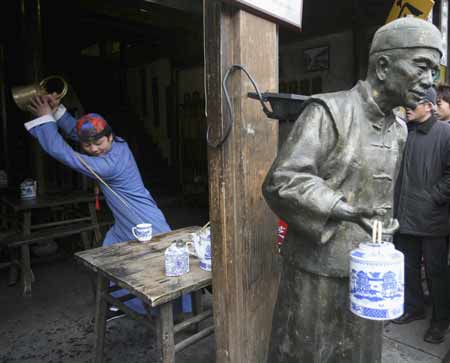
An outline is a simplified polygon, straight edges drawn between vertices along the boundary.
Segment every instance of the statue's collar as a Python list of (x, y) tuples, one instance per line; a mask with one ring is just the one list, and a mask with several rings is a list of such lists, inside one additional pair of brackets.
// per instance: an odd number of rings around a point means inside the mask
[(355, 87), (357, 90), (361, 98), (361, 105), (367, 118), (376, 128), (383, 129), (387, 120), (385, 119), (387, 115), (381, 110), (374, 100), (370, 92), (370, 84), (366, 81), (359, 81)]

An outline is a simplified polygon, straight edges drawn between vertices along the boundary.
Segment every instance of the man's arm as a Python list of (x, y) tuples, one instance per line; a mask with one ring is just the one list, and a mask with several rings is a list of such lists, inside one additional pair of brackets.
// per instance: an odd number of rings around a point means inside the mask
[(44, 150), (50, 155), (59, 161), (73, 169), (82, 173), (90, 177), (95, 177), (86, 168), (80, 160), (80, 157), (86, 163), (100, 176), (105, 179), (112, 178), (115, 173), (117, 165), (107, 157), (92, 157), (75, 152), (65, 141), (58, 131), (57, 123), (51, 108), (46, 99), (40, 98), (35, 98), (32, 102), (32, 107), (30, 107), (34, 114), (39, 117), (25, 124), (25, 128), (37, 139)]
[(447, 143), (446, 153), (445, 151), (446, 161), (444, 171), (442, 176), (436, 184), (431, 188), (430, 194), (434, 202), (439, 205), (442, 205), (450, 202), (450, 137)]
[(61, 104), (53, 114), (58, 126), (71, 140), (76, 141), (80, 141), (78, 135), (76, 131), (76, 119), (66, 110), (65, 106)]
[[(52, 93), (47, 95), (43, 98), (51, 109), (58, 126), (63, 132), (69, 138), (74, 141), (79, 141), (78, 135), (76, 131), (76, 119), (69, 113), (67, 111), (66, 107), (62, 104), (60, 104), (60, 99), (56, 93)], [(34, 104), (30, 109), (31, 112), (35, 112), (37, 104)]]
[[(327, 243), (334, 233), (339, 223), (345, 221), (357, 224), (367, 232), (371, 233), (372, 227), (369, 219), (377, 215), (383, 215), (386, 210), (353, 206), (347, 203), (342, 193), (329, 187), (327, 180), (333, 177), (332, 172), (328, 175), (328, 170), (322, 170), (325, 166), (333, 164), (333, 160), (328, 159), (337, 157), (334, 152), (338, 146), (338, 139), (337, 130), (331, 116), (322, 105), (311, 103), (303, 112), (295, 124), (284, 146), (269, 172), (263, 185), (263, 193), (269, 205), (278, 216), (287, 221), (289, 226), (292, 226), (319, 243)], [(389, 230), (397, 228), (393, 222), (387, 226)]]

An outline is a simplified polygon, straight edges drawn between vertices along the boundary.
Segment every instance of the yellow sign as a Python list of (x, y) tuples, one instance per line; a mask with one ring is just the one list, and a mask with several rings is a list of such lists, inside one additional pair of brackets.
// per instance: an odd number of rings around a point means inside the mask
[(386, 24), (396, 19), (410, 15), (423, 19), (427, 19), (428, 15), (434, 4), (434, 0), (394, 0), (394, 3), (387, 19)]
[(440, 67), (440, 75), (439, 82), (441, 83), (445, 83), (447, 78), (447, 70), (446, 66), (445, 66), (441, 64)]

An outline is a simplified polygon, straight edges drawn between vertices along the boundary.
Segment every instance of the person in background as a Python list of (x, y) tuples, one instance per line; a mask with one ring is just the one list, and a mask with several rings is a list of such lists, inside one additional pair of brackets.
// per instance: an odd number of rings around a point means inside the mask
[[(132, 227), (140, 223), (151, 223), (153, 234), (160, 234), (171, 230), (162, 212), (158, 207), (154, 199), (144, 184), (134, 158), (125, 140), (113, 134), (112, 129), (102, 116), (92, 113), (85, 115), (77, 121), (69, 114), (64, 106), (60, 104), (54, 94), (43, 97), (35, 97), (30, 106), (30, 110), (37, 118), (24, 124), (25, 128), (37, 139), (44, 150), (51, 156), (67, 166), (95, 180), (92, 170), (105, 181), (113, 191), (101, 183), (99, 185), (114, 218), (114, 224), (108, 231), (103, 242), (103, 247), (116, 243), (135, 239), (132, 233)], [(130, 307), (141, 314), (147, 313), (140, 299), (135, 298), (125, 303)], [(59, 132), (59, 128), (70, 138), (78, 142), (83, 153), (78, 153), (69, 146)], [(191, 311), (190, 295), (183, 296), (183, 311)], [(126, 295), (128, 291), (120, 290), (112, 294), (116, 297)]]
[(429, 327), (424, 336), (425, 342), (437, 344), (443, 342), (450, 326), (450, 303), (448, 290), (449, 282), (447, 266), (449, 225), (450, 181), (450, 124), (437, 121), (433, 114), (433, 108), (436, 103), (436, 91), (431, 87), (425, 93), (415, 109), (406, 108), (408, 135), (398, 179), (395, 188), (394, 215), (399, 220), (400, 228), (394, 239), (395, 246), (405, 255), (405, 313), (391, 322), (398, 324), (405, 324), (426, 318), (423, 292), (421, 282), (421, 262), (423, 258), (432, 306), (432, 315)]
[(437, 87), (437, 102), (436, 115), (438, 119), (438, 120), (443, 121), (449, 123), (450, 121), (450, 86), (449, 86), (445, 84), (442, 84)]

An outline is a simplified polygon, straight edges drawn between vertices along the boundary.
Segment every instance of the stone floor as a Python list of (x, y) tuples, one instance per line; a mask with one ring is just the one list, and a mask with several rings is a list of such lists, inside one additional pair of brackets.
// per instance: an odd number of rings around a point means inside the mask
[[(70, 254), (61, 253), (60, 257), (51, 262), (34, 265), (36, 280), (33, 286), (33, 296), (29, 298), (22, 297), (20, 286), (7, 287), (5, 271), (0, 271), (0, 306), (1, 310), (0, 327), (0, 362), (40, 363), (61, 362), (88, 362), (92, 360), (94, 342), (93, 321), (94, 303), (91, 289), (87, 275), (82, 267), (74, 261)], [(433, 345), (425, 343), (422, 338), (427, 327), (428, 321), (420, 321), (403, 326), (397, 326), (389, 323), (385, 327), (383, 353), (383, 363), (440, 362), (450, 348), (450, 336), (441, 345)], [(156, 341), (153, 333), (130, 319), (124, 318), (108, 323), (106, 338), (105, 361), (122, 363), (155, 362), (154, 346)], [(213, 335), (192, 346), (177, 355), (177, 363), (211, 363), (215, 361), (215, 343)], [(191, 210), (174, 209), (166, 211), (169, 221), (174, 228), (202, 223), (208, 218), (204, 210)], [(207, 294), (206, 304), (211, 304), (211, 297)]]
[[(383, 358), (383, 363), (396, 363), (419, 362), (435, 363), (442, 362), (447, 353), (450, 349), (450, 336), (442, 343), (437, 345), (427, 343), (422, 339), (429, 325), (429, 320), (428, 320), (416, 321), (406, 325), (397, 325), (390, 323), (385, 326), (384, 333)], [(428, 316), (431, 316), (431, 311), (428, 311)]]

